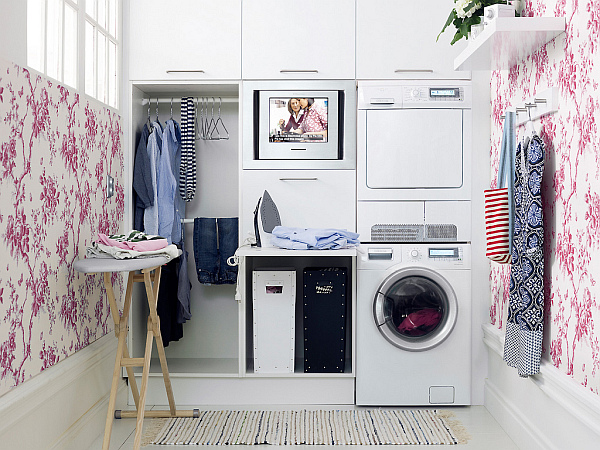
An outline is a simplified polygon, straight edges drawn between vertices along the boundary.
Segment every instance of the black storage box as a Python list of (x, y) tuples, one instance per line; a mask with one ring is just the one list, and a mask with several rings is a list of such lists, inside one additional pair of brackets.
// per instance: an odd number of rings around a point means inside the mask
[(347, 303), (347, 268), (333, 268), (306, 268), (303, 272), (303, 315), (304, 373), (343, 373), (345, 368)]

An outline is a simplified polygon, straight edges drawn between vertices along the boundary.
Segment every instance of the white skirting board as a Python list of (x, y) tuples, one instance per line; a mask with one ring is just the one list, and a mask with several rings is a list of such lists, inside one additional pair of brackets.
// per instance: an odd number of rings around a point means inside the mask
[[(103, 431), (107, 408), (117, 343), (113, 333), (109, 333), (76, 353), (18, 386), (0, 398), (0, 441), (3, 448), (20, 448), (25, 449), (52, 448), (66, 450), (88, 448), (91, 444)], [(119, 390), (124, 404), (126, 400), (125, 390), (126, 386), (124, 380)]]
[[(354, 377), (337, 378), (325, 377), (224, 377), (218, 378), (186, 376), (181, 377), (171, 374), (170, 378), (172, 385), (176, 404), (178, 408), (185, 406), (211, 405), (284, 404), (288, 405), (325, 404), (354, 404)], [(163, 379), (159, 376), (150, 376), (147, 394), (147, 404), (166, 405), (167, 401)], [(141, 377), (135, 377), (139, 387), (141, 383)], [(131, 393), (129, 393), (129, 405), (133, 404)]]
[(558, 450), (569, 448), (580, 450), (597, 449), (600, 438), (600, 398), (548, 363), (542, 362), (540, 373), (528, 378), (520, 378), (514, 368), (508, 367), (502, 358), (504, 342), (503, 332), (490, 325), (483, 325), (484, 340), (489, 349), (489, 367), (485, 390), (485, 406), (507, 433), (520, 448), (547, 450)]

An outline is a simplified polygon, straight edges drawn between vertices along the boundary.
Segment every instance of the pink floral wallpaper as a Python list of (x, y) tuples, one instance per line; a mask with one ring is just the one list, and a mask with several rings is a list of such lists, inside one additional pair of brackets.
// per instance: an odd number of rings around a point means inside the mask
[[(24, 68), (0, 60), (0, 158), (2, 165), (0, 172), (0, 395), (76, 352), (112, 330), (113, 325), (100, 275), (86, 276), (74, 271), (72, 264), (79, 257), (84, 255), (86, 247), (97, 233), (121, 231), (124, 211), (122, 124), (121, 117), (108, 109), (93, 105), (75, 92)], [(105, 174), (112, 174), (116, 183), (116, 195), (107, 201), (105, 194)], [(121, 277), (114, 276), (117, 296), (123, 289)]]
[[(600, 134), (598, 128), (600, 121), (600, 101), (598, 93), (600, 78), (600, 61), (597, 56), (600, 42), (600, 0), (528, 0), (523, 16), (565, 16), (567, 31), (509, 70), (493, 71), (491, 79), (492, 113), (492, 186), (496, 185), (502, 126), (501, 115), (507, 107), (550, 87), (559, 87), (559, 112), (533, 122), (546, 147), (543, 193), (545, 237), (545, 312), (544, 359), (596, 394), (600, 394), (600, 269)], [(491, 322), (502, 330), (506, 319), (508, 296), (509, 268), (492, 263), (491, 280)], [(524, 130), (521, 126), (516, 132), (520, 136)]]

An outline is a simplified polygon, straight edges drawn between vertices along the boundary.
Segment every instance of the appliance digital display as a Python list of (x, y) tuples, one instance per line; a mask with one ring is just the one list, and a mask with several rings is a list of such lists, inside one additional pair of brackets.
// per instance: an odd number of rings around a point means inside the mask
[(458, 257), (458, 249), (456, 248), (429, 248), (429, 256), (430, 258), (443, 257)]
[(431, 88), (429, 89), (430, 93), (430, 98), (438, 98), (451, 97), (456, 98), (460, 97), (460, 92), (459, 88)]
[(320, 143), (327, 143), (328, 107), (328, 98), (305, 98), (269, 97), (269, 143), (292, 143), (297, 142)]

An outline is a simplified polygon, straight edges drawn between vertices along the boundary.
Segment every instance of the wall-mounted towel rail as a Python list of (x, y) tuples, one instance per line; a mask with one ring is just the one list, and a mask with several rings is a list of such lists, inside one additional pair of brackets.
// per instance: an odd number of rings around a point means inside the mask
[[(521, 125), (530, 120), (535, 120), (541, 117), (558, 112), (558, 87), (552, 87), (525, 100), (512, 108), (506, 108), (516, 111), (517, 117), (516, 125)], [(504, 115), (500, 117), (504, 120)]]

